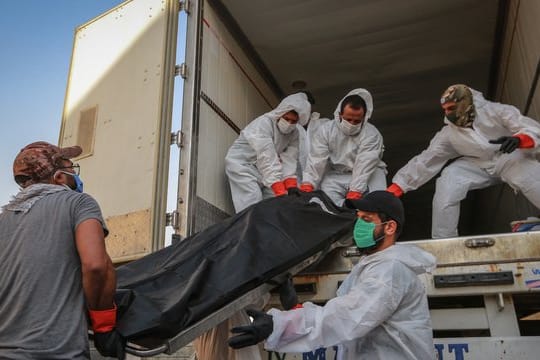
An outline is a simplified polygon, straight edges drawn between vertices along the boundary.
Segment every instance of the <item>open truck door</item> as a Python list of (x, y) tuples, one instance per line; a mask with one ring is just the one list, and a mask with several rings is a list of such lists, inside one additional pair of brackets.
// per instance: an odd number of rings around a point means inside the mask
[(123, 262), (139, 258), (162, 247), (164, 243), (166, 211), (166, 195), (171, 135), (171, 123), (179, 2), (172, 0), (134, 0), (125, 2), (77, 28), (75, 34), (59, 142), (60, 146), (81, 145), (83, 154), (76, 160), (81, 166), (86, 191), (95, 197), (100, 204), (110, 232), (106, 242), (108, 251), (114, 262)]

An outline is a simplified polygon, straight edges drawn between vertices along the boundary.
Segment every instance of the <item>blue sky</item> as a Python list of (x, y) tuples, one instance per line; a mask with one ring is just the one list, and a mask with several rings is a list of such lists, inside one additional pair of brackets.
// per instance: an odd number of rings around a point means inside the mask
[(1, 81), (0, 90), (0, 107), (1, 111), (0, 132), (0, 204), (5, 204), (18, 189), (12, 178), (12, 162), (19, 149), (32, 141), (43, 140), (57, 144), (73, 39), (74, 29), (78, 26), (120, 3), (120, 0), (31, 0), (2, 2), (2, 11), (0, 15), (0, 44), (2, 51), (0, 58)]

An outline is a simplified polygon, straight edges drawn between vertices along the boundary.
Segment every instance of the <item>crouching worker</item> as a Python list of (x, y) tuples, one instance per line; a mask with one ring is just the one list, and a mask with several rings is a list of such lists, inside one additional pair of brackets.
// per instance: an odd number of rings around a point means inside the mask
[(299, 133), (297, 127), (297, 123), (303, 126), (307, 124), (311, 113), (311, 106), (305, 93), (297, 93), (292, 95), (285, 97), (275, 109), (258, 117), (245, 127), (229, 149), (225, 159), (225, 170), (228, 177), (234, 206), (236, 213), (268, 197), (286, 195), (288, 188), (297, 188), (297, 168), (299, 152)]
[(20, 192), (6, 205), (1, 208), (0, 221), (0, 359), (90, 359), (87, 316), (92, 324), (95, 346), (102, 355), (123, 359), (125, 340), (115, 331), (116, 309), (113, 300), (116, 284), (115, 270), (105, 248), (104, 238), (108, 232), (98, 204), (92, 197), (82, 192), (82, 182), (79, 177), (79, 166), (69, 160), (80, 155), (83, 150), (78, 146), (62, 148), (45, 142), (35, 142), (24, 147), (16, 157), (13, 166), (14, 181), (21, 187)]
[(434, 270), (436, 259), (430, 253), (411, 245), (395, 244), (404, 223), (404, 211), (401, 201), (387, 191), (375, 191), (358, 200), (347, 200), (348, 206), (358, 209), (358, 217), (353, 234), (356, 245), (364, 255), (354, 267), (337, 292), (337, 297), (320, 306), (307, 302), (300, 308), (288, 311), (272, 309), (266, 313), (258, 311), (249, 311), (254, 320), (252, 324), (235, 328), (231, 331), (237, 334), (229, 339), (229, 346), (239, 348), (265, 340), (265, 348), (276, 352), (293, 353), (312, 351), (322, 347), (338, 346), (337, 359), (409, 359), (413, 360), (434, 359), (434, 353), (431, 323), (425, 289), (417, 275)]

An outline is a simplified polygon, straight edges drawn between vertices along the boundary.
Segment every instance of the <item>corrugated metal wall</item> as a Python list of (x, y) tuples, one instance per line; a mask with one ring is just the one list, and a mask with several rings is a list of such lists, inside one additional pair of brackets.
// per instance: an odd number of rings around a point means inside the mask
[[(234, 213), (230, 195), (229, 187), (224, 170), (224, 157), (229, 147), (238, 135), (234, 128), (225, 121), (223, 114), (231, 120), (240, 130), (256, 117), (269, 110), (277, 104), (278, 100), (235, 40), (209, 4), (205, 2), (204, 7), (201, 88), (203, 95), (201, 102), (201, 112), (199, 122), (199, 144), (197, 178), (197, 196), (220, 210), (230, 214)], [(210, 106), (208, 101), (203, 101), (206, 96), (214, 105)]]
[[(499, 80), (497, 95), (498, 101), (516, 106), (523, 112), (531, 86), (538, 62), (540, 58), (540, 1), (522, 0), (510, 1), (501, 65), (499, 69)], [(540, 120), (540, 92), (538, 84), (528, 115), (536, 120)]]
[[(516, 106), (520, 111), (524, 112), (527, 99), (532, 86), (537, 65), (540, 57), (540, 1), (532, 0), (510, 0), (508, 9), (506, 27), (503, 42), (501, 61), (499, 68), (497, 89), (495, 101)], [(522, 194), (516, 194), (508, 185), (500, 185), (472, 194), (474, 206), (468, 211), (462, 211), (460, 226), (471, 226), (474, 234), (478, 234), (510, 231), (510, 222), (532, 216), (539, 216), (540, 212)], [(538, 84), (527, 116), (540, 121), (540, 91)]]

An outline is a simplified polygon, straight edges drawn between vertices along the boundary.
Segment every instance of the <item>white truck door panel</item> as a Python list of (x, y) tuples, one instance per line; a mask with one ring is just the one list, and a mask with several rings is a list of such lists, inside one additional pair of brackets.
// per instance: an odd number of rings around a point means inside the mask
[(177, 32), (178, 2), (171, 0), (133, 0), (125, 2), (76, 29), (59, 142), (63, 146), (79, 144), (83, 147), (83, 154), (76, 160), (81, 166), (81, 176), (85, 183), (85, 191), (95, 197), (100, 204), (110, 232), (106, 240), (108, 252), (115, 262), (132, 260), (143, 256), (163, 246), (167, 179), (171, 126), (172, 101)]

